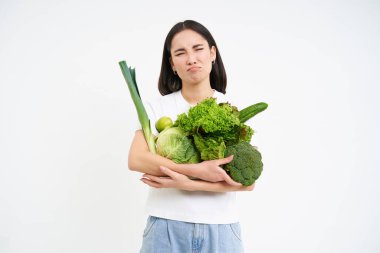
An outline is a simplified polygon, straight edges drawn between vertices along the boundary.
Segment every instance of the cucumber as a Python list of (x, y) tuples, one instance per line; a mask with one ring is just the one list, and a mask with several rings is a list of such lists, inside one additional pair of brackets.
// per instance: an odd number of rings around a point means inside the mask
[(247, 107), (239, 111), (239, 121), (243, 123), (247, 121), (257, 114), (265, 110), (268, 106), (269, 105), (263, 102), (260, 102)]

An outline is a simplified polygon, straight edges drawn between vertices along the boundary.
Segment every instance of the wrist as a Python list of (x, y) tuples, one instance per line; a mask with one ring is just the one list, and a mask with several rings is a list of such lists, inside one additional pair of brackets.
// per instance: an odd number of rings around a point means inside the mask
[(176, 164), (176, 171), (187, 176), (191, 178), (199, 178), (198, 171), (198, 170), (195, 164)]
[(198, 190), (197, 187), (196, 183), (195, 181), (190, 179), (188, 183), (186, 185), (184, 190), (189, 191), (194, 191)]

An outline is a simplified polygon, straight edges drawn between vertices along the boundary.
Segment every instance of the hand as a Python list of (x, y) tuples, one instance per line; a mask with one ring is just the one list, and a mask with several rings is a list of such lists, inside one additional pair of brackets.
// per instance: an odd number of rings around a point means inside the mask
[(239, 184), (235, 186), (228, 184), (224, 181), (214, 183), (201, 180), (193, 180), (189, 179), (186, 175), (181, 174), (160, 165), (160, 170), (169, 177), (162, 177), (146, 174), (145, 173), (141, 179), (141, 181), (150, 186), (156, 188), (175, 188), (183, 190), (192, 191), (202, 191), (219, 192), (242, 191), (253, 191), (255, 184), (248, 186), (243, 186)]
[(191, 186), (192, 180), (190, 179), (185, 175), (178, 173), (163, 166), (160, 166), (160, 171), (167, 175), (167, 177), (160, 177), (152, 175), (146, 174), (144, 174), (142, 178), (140, 180), (146, 184), (152, 187), (157, 188), (175, 188), (185, 190), (192, 190)]
[(249, 186), (245, 186), (241, 189), (243, 190), (246, 191), (253, 191), (253, 190), (255, 187), (255, 183)]
[(220, 165), (226, 164), (232, 161), (233, 159), (233, 155), (230, 156), (225, 158), (220, 159), (203, 161), (203, 162), (193, 165), (197, 167), (195, 167), (196, 172), (196, 177), (206, 181), (213, 182), (217, 182), (224, 181), (230, 185), (235, 186), (241, 186), (242, 184), (235, 181), (234, 181)]

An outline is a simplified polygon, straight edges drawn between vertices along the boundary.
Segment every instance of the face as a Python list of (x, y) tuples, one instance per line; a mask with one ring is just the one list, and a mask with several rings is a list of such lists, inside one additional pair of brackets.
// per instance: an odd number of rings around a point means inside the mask
[(188, 84), (196, 83), (200, 83), (205, 81), (209, 81), (209, 77), (212, 67), (212, 61), (214, 61), (216, 57), (216, 49), (214, 46), (210, 49), (208, 42), (199, 34), (191, 30), (187, 29), (176, 34), (173, 38), (171, 44), (171, 56), (170, 61), (173, 69), (181, 79), (183, 84), (190, 83)]

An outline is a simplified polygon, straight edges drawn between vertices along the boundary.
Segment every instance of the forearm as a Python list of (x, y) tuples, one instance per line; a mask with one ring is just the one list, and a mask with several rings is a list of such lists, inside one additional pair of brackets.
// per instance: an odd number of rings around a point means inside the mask
[(144, 137), (142, 131), (137, 131), (134, 139), (130, 148), (128, 159), (128, 166), (131, 170), (152, 175), (159, 176), (165, 175), (160, 171), (159, 166), (164, 166), (184, 175), (196, 177), (195, 173), (196, 169), (193, 165), (185, 164), (175, 164), (172, 160), (150, 152), (147, 145)]
[(199, 178), (211, 182), (225, 181), (231, 185), (241, 185), (235, 182), (228, 176), (226, 172), (221, 166), (231, 161), (232, 160), (232, 156), (226, 158), (201, 162), (196, 164), (177, 164), (169, 159), (150, 152), (141, 129), (136, 133), (129, 152), (128, 162), (128, 166), (131, 170), (155, 176), (161, 176), (165, 175), (160, 170), (160, 165), (180, 174), (195, 178)]
[(185, 190), (194, 191), (200, 191), (217, 192), (221, 192), (242, 191), (252, 191), (254, 188), (254, 184), (250, 186), (234, 186), (227, 183), (223, 181), (224, 182), (216, 182), (214, 183), (201, 180), (191, 180)]
[(193, 173), (191, 173), (191, 165), (181, 164), (175, 164), (172, 160), (150, 152), (141, 152), (137, 154), (130, 153), (128, 161), (128, 165), (131, 170), (152, 175), (159, 176), (164, 176), (164, 174), (160, 171), (159, 166), (163, 166), (171, 169), (172, 170), (187, 176), (193, 176)]

